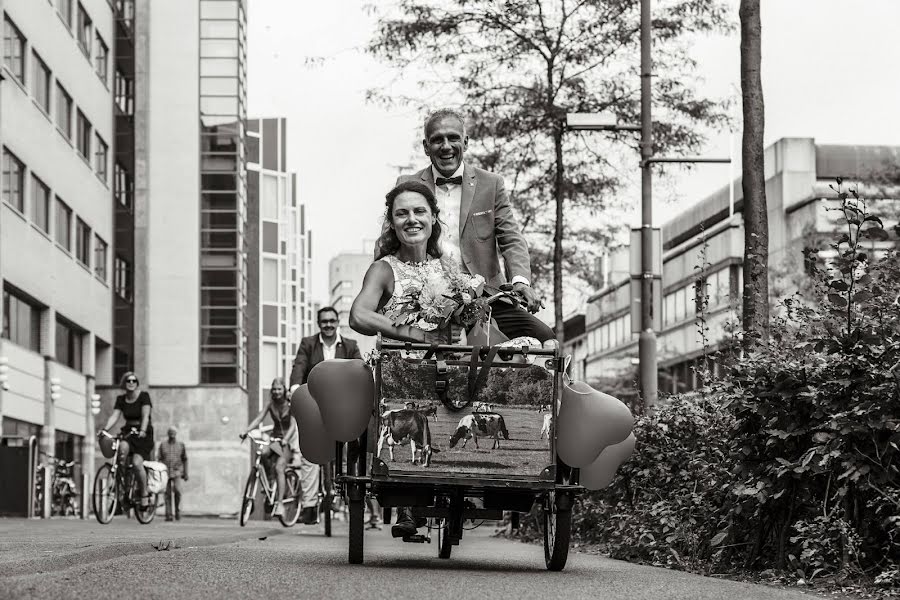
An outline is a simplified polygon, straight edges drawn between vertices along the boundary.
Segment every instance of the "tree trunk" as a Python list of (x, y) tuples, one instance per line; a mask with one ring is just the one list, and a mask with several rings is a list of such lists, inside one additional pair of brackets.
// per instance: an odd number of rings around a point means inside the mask
[(743, 111), (742, 174), (744, 237), (743, 290), (743, 343), (745, 348), (768, 338), (769, 321), (768, 292), (768, 231), (764, 165), (764, 101), (761, 80), (761, 37), (760, 0), (741, 0), (739, 10), (741, 25), (741, 78)]
[(553, 267), (553, 293), (555, 328), (556, 337), (561, 347), (564, 341), (563, 320), (563, 288), (562, 284), (563, 264), (563, 257), (562, 242), (564, 226), (563, 218), (564, 190), (563, 139), (562, 127), (560, 124), (554, 132), (555, 162), (555, 178), (553, 187), (556, 207), (556, 212), (554, 236)]

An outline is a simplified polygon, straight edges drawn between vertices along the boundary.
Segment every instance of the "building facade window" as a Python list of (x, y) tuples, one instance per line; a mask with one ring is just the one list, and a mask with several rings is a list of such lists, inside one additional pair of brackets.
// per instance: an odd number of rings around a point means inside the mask
[(56, 320), (56, 361), (78, 371), (82, 370), (83, 366), (82, 345), (84, 333), (78, 328), (64, 318), (58, 316)]
[(92, 21), (80, 1), (77, 7), (77, 39), (80, 47), (85, 56), (91, 58), (91, 47), (93, 31)]
[(134, 0), (116, 0), (116, 11), (117, 19), (124, 24), (127, 29), (132, 29), (134, 16)]
[(31, 87), (33, 96), (35, 101), (45, 114), (50, 114), (50, 103), (51, 73), (46, 64), (35, 51), (32, 51), (32, 65), (33, 75)]
[(4, 415), (2, 422), (2, 435), (9, 436), (4, 440), (4, 444), (10, 447), (28, 447), (28, 439), (32, 436), (39, 438), (42, 427), (40, 425), (23, 421)]
[(63, 21), (71, 31), (72, 26), (72, 14), (73, 4), (72, 0), (56, 0), (57, 9)]
[(96, 276), (100, 279), (105, 282), (107, 281), (107, 262), (108, 244), (99, 236), (95, 234), (94, 241), (94, 271)]
[(108, 146), (99, 134), (95, 134), (95, 170), (98, 177), (105, 183), (107, 182), (107, 178), (108, 172), (107, 168), (108, 162)]
[(50, 188), (39, 178), (32, 173), (32, 219), (35, 225), (45, 232), (49, 234), (50, 196)]
[(114, 269), (114, 290), (117, 295), (124, 300), (130, 302), (132, 298), (131, 291), (131, 266), (126, 260), (116, 255)]
[(72, 117), (73, 103), (72, 98), (61, 84), (57, 80), (56, 87), (56, 117), (57, 127), (67, 140), (71, 141), (72, 137)]
[(87, 267), (90, 263), (90, 250), (91, 228), (80, 218), (76, 216), (75, 239), (75, 252), (77, 260)]
[(67, 251), (71, 252), (71, 226), (72, 210), (64, 201), (57, 197), (56, 200), (56, 239), (58, 244)]
[(76, 145), (79, 152), (85, 160), (89, 161), (91, 156), (90, 149), (92, 129), (92, 125), (85, 115), (78, 109), (76, 119)]
[(22, 296), (10, 289), (4, 288), (3, 293), (3, 312), (2, 337), (20, 346), (36, 352), (40, 352), (40, 315), (41, 309)]
[(26, 40), (24, 36), (15, 24), (10, 20), (8, 16), (5, 16), (4, 23), (4, 60), (5, 64), (11, 73), (23, 84), (25, 83), (25, 50)]
[(133, 115), (133, 104), (134, 92), (133, 81), (117, 69), (115, 75), (114, 87), (116, 104), (122, 113), (129, 116)]
[(24, 188), (25, 168), (23, 163), (5, 147), (3, 149), (3, 200), (24, 214)]
[(107, 45), (102, 38), (99, 33), (96, 33), (95, 40), (95, 71), (105, 85), (108, 81), (109, 59), (109, 50)]
[(133, 185), (132, 180), (125, 168), (120, 163), (116, 162), (114, 169), (114, 192), (118, 203), (124, 207), (130, 212), (133, 204)]

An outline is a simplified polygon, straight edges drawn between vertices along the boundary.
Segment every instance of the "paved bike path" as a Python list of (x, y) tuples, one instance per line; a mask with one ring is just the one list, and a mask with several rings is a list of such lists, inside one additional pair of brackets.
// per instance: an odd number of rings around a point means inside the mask
[(29, 574), (58, 571), (80, 564), (102, 561), (121, 556), (231, 543), (283, 534), (286, 530), (276, 521), (252, 521), (245, 527), (240, 527), (235, 519), (216, 519), (186, 518), (176, 522), (165, 522), (161, 514), (150, 524), (142, 525), (119, 514), (109, 525), (102, 525), (94, 520), (82, 520), (74, 518), (30, 519), (0, 518), (0, 578)]

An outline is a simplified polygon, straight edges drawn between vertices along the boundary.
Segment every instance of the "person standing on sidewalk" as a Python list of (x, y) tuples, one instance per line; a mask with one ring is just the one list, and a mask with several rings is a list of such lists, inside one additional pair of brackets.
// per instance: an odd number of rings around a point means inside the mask
[(169, 426), (167, 440), (160, 442), (158, 450), (159, 461), (166, 465), (168, 472), (169, 484), (165, 498), (165, 521), (173, 521), (173, 509), (175, 520), (180, 520), (180, 503), (182, 492), (182, 482), (188, 481), (186, 448), (184, 443), (176, 440), (177, 432), (176, 426)]

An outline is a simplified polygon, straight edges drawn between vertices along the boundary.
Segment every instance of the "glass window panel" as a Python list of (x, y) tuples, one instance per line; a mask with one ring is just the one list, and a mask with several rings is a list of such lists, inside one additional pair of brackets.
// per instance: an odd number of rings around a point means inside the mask
[(236, 211), (237, 195), (234, 193), (211, 193), (207, 192), (202, 194), (202, 208), (205, 210), (217, 210)]
[(278, 302), (279, 298), (278, 290), (279, 286), (278, 271), (277, 261), (273, 259), (263, 258), (263, 279), (262, 283), (263, 299), (264, 302)]
[(90, 259), (90, 251), (91, 229), (84, 221), (76, 216), (76, 235), (75, 244), (76, 258), (84, 265), (89, 265)]
[(237, 367), (203, 367), (201, 370), (201, 382), (211, 384), (228, 384), (239, 383), (239, 375)]
[(200, 91), (201, 95), (218, 96), (238, 96), (238, 79), (235, 77), (202, 77), (200, 85)]
[(235, 40), (205, 40), (201, 39), (200, 44), (200, 57), (223, 58), (236, 58), (238, 55), (238, 42)]
[(202, 228), (216, 230), (237, 230), (237, 215), (233, 212), (216, 212), (204, 211), (202, 214)]
[(94, 269), (95, 275), (103, 281), (106, 282), (107, 269), (106, 265), (107, 261), (107, 243), (101, 238), (95, 235), (94, 240)]
[(237, 351), (236, 349), (218, 349), (204, 349), (201, 353), (201, 361), (205, 364), (235, 364)]
[(24, 164), (7, 149), (3, 147), (3, 172), (2, 176), (3, 184), (3, 200), (10, 204), (20, 212), (24, 212)]
[(13, 22), (6, 16), (4, 22), (4, 62), (11, 72), (21, 83), (25, 83), (25, 46), (26, 42), (25, 38)]
[(232, 97), (227, 97), (209, 96), (200, 98), (200, 110), (203, 115), (238, 115), (238, 102), (236, 98)]
[(77, 29), (76, 33), (78, 42), (83, 52), (87, 57), (91, 57), (92, 30), (92, 22), (83, 6), (79, 2), (78, 6), (77, 23)]
[(236, 77), (239, 73), (239, 65), (237, 59), (229, 58), (202, 58), (200, 62), (200, 73), (201, 77), (209, 76), (230, 77)]
[(57, 197), (56, 202), (56, 241), (66, 250), (71, 252), (71, 220), (72, 212), (66, 203)]
[(202, 318), (202, 324), (206, 326), (227, 326), (236, 327), (238, 320), (238, 311), (234, 308), (206, 308), (201, 310)]
[(57, 80), (56, 87), (56, 100), (57, 104), (56, 119), (57, 126), (64, 135), (66, 139), (71, 140), (72, 136), (72, 109), (73, 105), (71, 96), (66, 91)]
[(237, 189), (237, 177), (233, 174), (209, 174), (201, 173), (201, 186), (204, 191), (233, 191)]
[(213, 307), (237, 307), (236, 291), (227, 289), (201, 289), (201, 305)]
[(262, 139), (263, 143), (263, 163), (264, 168), (272, 170), (279, 170), (278, 157), (278, 125), (276, 119), (266, 119), (262, 121), (263, 133)]
[(278, 312), (276, 306), (263, 305), (262, 309), (263, 313), (263, 335), (270, 336), (278, 336)]
[(262, 175), (262, 195), (261, 200), (262, 218), (273, 220), (278, 220), (278, 177), (271, 175)]
[(201, 244), (203, 248), (234, 249), (239, 249), (237, 232), (208, 231), (210, 232), (201, 232)]
[(226, 288), (235, 288), (237, 283), (237, 272), (234, 270), (207, 270), (205, 269), (201, 271), (201, 286), (205, 287)]
[(44, 231), (49, 233), (50, 202), (50, 189), (36, 176), (32, 175), (32, 217), (34, 224)]
[(201, 0), (200, 5), (200, 14), (202, 19), (238, 19), (238, 0)]
[(238, 36), (238, 22), (235, 20), (201, 20), (200, 25), (200, 37), (208, 39), (213, 38), (236, 39)]
[(262, 248), (264, 252), (277, 253), (278, 251), (278, 227), (276, 223), (267, 222), (263, 222), (263, 239)]
[(45, 113), (50, 114), (50, 100), (51, 74), (48, 67), (36, 52), (32, 51), (33, 80), (32, 81), (32, 94), (35, 101)]
[(236, 155), (214, 154), (203, 154), (201, 160), (201, 169), (204, 171), (214, 171), (235, 172), (238, 167), (238, 159)]
[(201, 327), (201, 345), (206, 346), (236, 346), (238, 342), (236, 329), (231, 327)]

